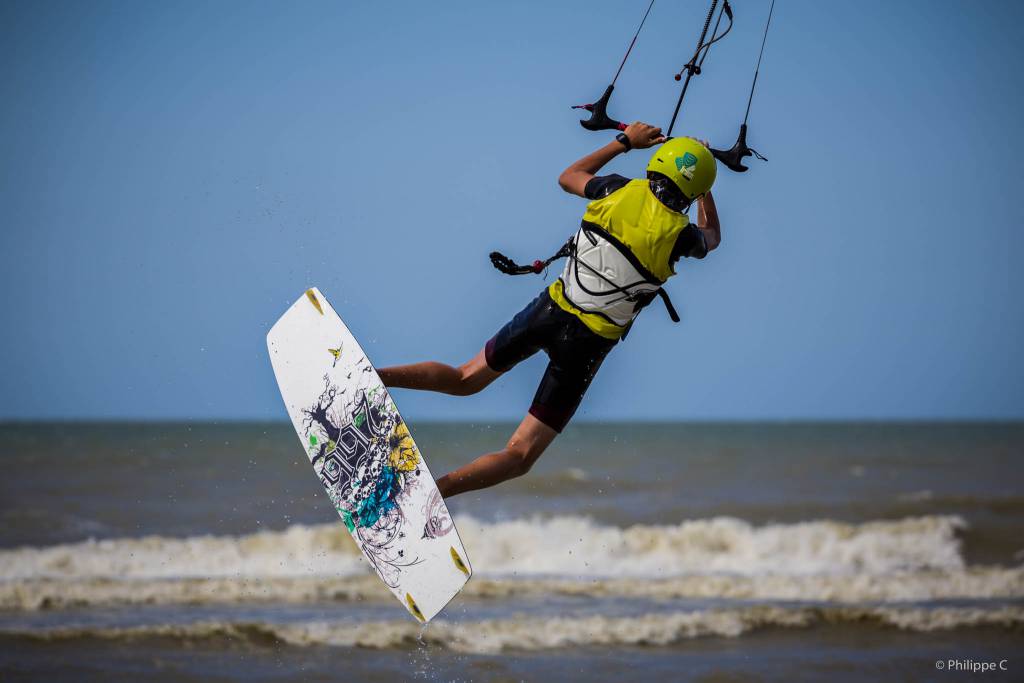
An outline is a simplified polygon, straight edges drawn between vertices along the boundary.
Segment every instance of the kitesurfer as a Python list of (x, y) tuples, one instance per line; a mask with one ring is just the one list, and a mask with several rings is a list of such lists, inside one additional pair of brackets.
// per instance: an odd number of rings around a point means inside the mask
[[(710, 190), (716, 175), (716, 163), (706, 144), (686, 137), (665, 139), (660, 128), (636, 121), (606, 145), (570, 165), (559, 177), (559, 185), (567, 192), (590, 200), (579, 230), (558, 254), (569, 257), (563, 274), (494, 335), (474, 358), (457, 367), (431, 361), (379, 369), (385, 386), (433, 391), (460, 396), (475, 394), (523, 360), (543, 349), (551, 359), (527, 414), (502, 450), (484, 455), (436, 480), (443, 497), (491, 486), (526, 473), (571, 419), (606, 355), (627, 332), (639, 310), (660, 295), (674, 320), (676, 315), (662, 287), (680, 257), (702, 258), (721, 243), (719, 218)], [(619, 175), (595, 175), (613, 158), (634, 149), (655, 147), (645, 178), (631, 180)], [(511, 274), (531, 271), (496, 253), (491, 256), (497, 267)], [(697, 224), (690, 223), (686, 213), (695, 200), (697, 204)], [(539, 272), (546, 263), (538, 261), (532, 269)]]

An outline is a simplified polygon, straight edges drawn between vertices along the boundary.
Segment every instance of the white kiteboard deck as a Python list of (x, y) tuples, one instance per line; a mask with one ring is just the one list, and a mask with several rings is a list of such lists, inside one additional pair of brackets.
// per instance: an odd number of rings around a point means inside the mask
[(423, 622), (431, 620), (462, 588), (471, 575), (471, 567), (455, 526), (428, 468), (380, 377), (349, 330), (321, 293), (315, 288), (306, 291), (274, 325), (267, 336), (270, 357), (286, 407), (304, 448), (329, 497), (369, 564), (414, 617)]

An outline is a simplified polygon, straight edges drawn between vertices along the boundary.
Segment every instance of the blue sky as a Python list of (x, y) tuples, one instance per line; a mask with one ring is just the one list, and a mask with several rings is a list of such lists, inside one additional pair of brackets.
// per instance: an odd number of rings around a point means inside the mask
[[(550, 254), (576, 226), (584, 202), (560, 192), (555, 179), (566, 165), (611, 137), (582, 131), (568, 105), (594, 99), (609, 81), (646, 2), (559, 3), (7, 2), (0, 5), (0, 279), (5, 294), (0, 418), (285, 418), (263, 340), (270, 325), (306, 287), (315, 283), (332, 301), (378, 365), (426, 359), (462, 362), (543, 286), (539, 278), (500, 276), (486, 259), (493, 248), (525, 260)], [(720, 171), (716, 192), (723, 222), (724, 245), (703, 262), (686, 262), (669, 288), (685, 322), (673, 326), (659, 305), (649, 308), (603, 368), (579, 414), (589, 419), (1022, 418), (1024, 413), (1022, 222), (1022, 44), (1005, 31), (1024, 20), (1024, 5), (1007, 2), (820, 2), (779, 0), (751, 116), (750, 142), (771, 159), (743, 176)], [(679, 88), (672, 78), (692, 50), (706, 6), (703, 2), (658, 2), (616, 89), (612, 114), (666, 125)], [(759, 0), (735, 0), (736, 29), (713, 50), (691, 91), (676, 130), (728, 147), (736, 137), (768, 4)], [(528, 405), (545, 361), (535, 357), (473, 399), (397, 392), (406, 419), (519, 419)], [(635, 151), (612, 162), (607, 171), (641, 175), (647, 154)]]

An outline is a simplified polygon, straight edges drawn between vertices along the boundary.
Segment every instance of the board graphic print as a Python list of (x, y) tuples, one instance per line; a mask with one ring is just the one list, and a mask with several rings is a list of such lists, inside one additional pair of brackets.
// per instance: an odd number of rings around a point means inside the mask
[(425, 623), (435, 616), (461, 589), (473, 572), (455, 526), (426, 464), (386, 388), (354, 337), (321, 293), (315, 288), (306, 291), (274, 325), (267, 336), (270, 358), (289, 415), (315, 471), (329, 497), (364, 556), (383, 581), (414, 617)]

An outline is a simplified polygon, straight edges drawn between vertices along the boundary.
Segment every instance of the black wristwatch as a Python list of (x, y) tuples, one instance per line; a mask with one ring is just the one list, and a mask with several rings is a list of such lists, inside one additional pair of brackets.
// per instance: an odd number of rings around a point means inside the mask
[(633, 148), (628, 136), (621, 132), (616, 135), (616, 140), (622, 144), (627, 152)]

